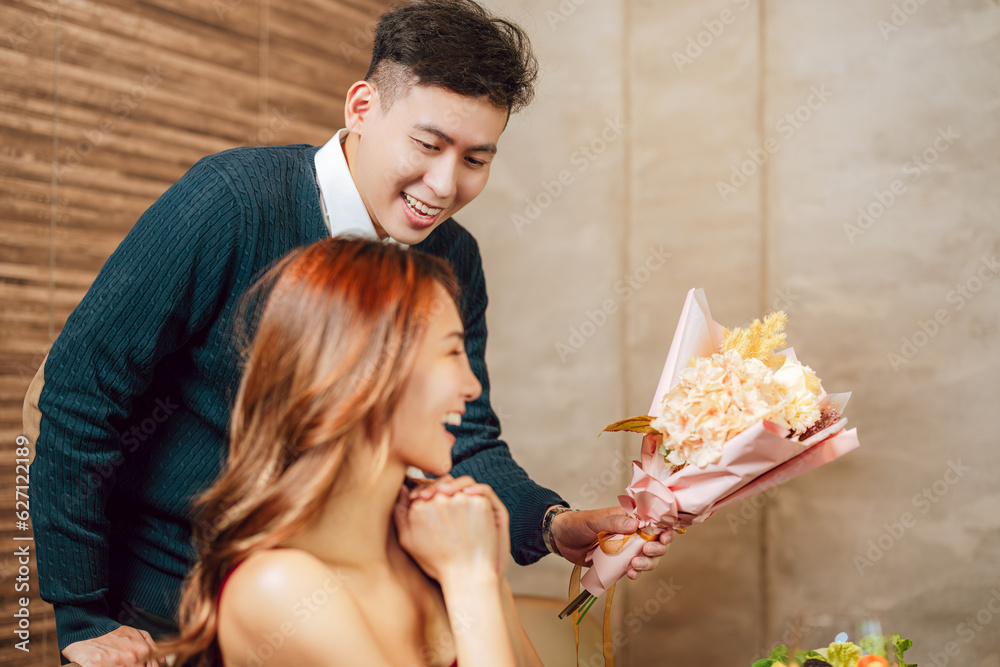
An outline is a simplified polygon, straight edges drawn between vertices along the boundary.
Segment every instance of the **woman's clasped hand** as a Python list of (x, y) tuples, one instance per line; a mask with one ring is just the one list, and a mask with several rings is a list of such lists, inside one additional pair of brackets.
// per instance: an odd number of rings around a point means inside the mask
[(468, 475), (455, 479), (445, 475), (434, 482), (424, 484), (407, 494), (402, 490), (394, 512), (400, 544), (429, 576), (441, 582), (446, 579), (478, 576), (493, 573), (500, 579), (504, 578), (509, 560), (509, 520), (506, 508), (489, 485), (477, 483)]

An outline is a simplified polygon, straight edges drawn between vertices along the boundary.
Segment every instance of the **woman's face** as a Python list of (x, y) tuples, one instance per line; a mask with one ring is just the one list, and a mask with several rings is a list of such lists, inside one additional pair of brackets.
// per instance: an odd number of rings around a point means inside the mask
[(446, 428), (447, 423), (460, 424), (467, 402), (475, 400), (481, 392), (481, 386), (471, 369), (465, 350), (463, 324), (454, 302), (441, 285), (435, 285), (435, 294), (424, 335), (419, 345), (413, 370), (404, 388), (402, 399), (392, 418), (391, 431), (393, 449), (406, 464), (435, 475), (444, 475), (452, 468), (451, 449), (456, 439)]

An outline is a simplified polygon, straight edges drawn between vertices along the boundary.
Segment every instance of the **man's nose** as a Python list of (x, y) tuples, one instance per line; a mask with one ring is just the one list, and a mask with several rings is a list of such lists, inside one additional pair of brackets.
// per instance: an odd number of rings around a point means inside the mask
[(438, 198), (442, 200), (450, 200), (455, 194), (457, 189), (456, 176), (456, 169), (453, 160), (445, 156), (441, 156), (433, 161), (425, 175), (425, 182)]

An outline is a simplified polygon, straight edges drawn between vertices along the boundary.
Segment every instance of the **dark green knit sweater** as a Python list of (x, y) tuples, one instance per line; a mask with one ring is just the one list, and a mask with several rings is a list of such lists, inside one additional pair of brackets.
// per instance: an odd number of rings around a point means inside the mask
[[(216, 478), (227, 449), (227, 424), (239, 378), (238, 356), (232, 336), (232, 317), (243, 292), (264, 269), (292, 249), (326, 237), (313, 164), (316, 147), (298, 146), (235, 149), (202, 159), (146, 211), (107, 262), (50, 350), (40, 402), (41, 430), (32, 467), (30, 497), (42, 597), (55, 605), (59, 647), (105, 634), (120, 625), (109, 613), (109, 601), (125, 602), (173, 618), (182, 582), (194, 557), (189, 520), (191, 501)], [(546, 553), (539, 531), (544, 508), (562, 502), (556, 494), (533, 483), (511, 458), (489, 400), (489, 384), (485, 362), (487, 296), (478, 247), (472, 235), (450, 218), (416, 248), (451, 261), (464, 291), (462, 309), (470, 364), (483, 386), (482, 396), (468, 407), (453, 452), (455, 475), (467, 474), (492, 485), (510, 511), (512, 552), (519, 564), (532, 563)]]

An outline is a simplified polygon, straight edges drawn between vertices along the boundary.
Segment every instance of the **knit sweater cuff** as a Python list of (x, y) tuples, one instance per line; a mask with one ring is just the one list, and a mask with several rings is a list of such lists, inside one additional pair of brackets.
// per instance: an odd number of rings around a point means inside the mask
[(54, 610), (59, 648), (60, 652), (72, 643), (92, 639), (108, 633), (118, 628), (121, 624), (110, 618), (107, 603), (103, 600), (77, 605), (54, 604)]
[(530, 565), (549, 553), (542, 538), (542, 524), (545, 511), (553, 505), (564, 505), (568, 504), (553, 492), (540, 486), (529, 485), (518, 492), (522, 494), (518, 501), (517, 511), (511, 513), (511, 542), (518, 547), (513, 550), (514, 560), (521, 565)]

